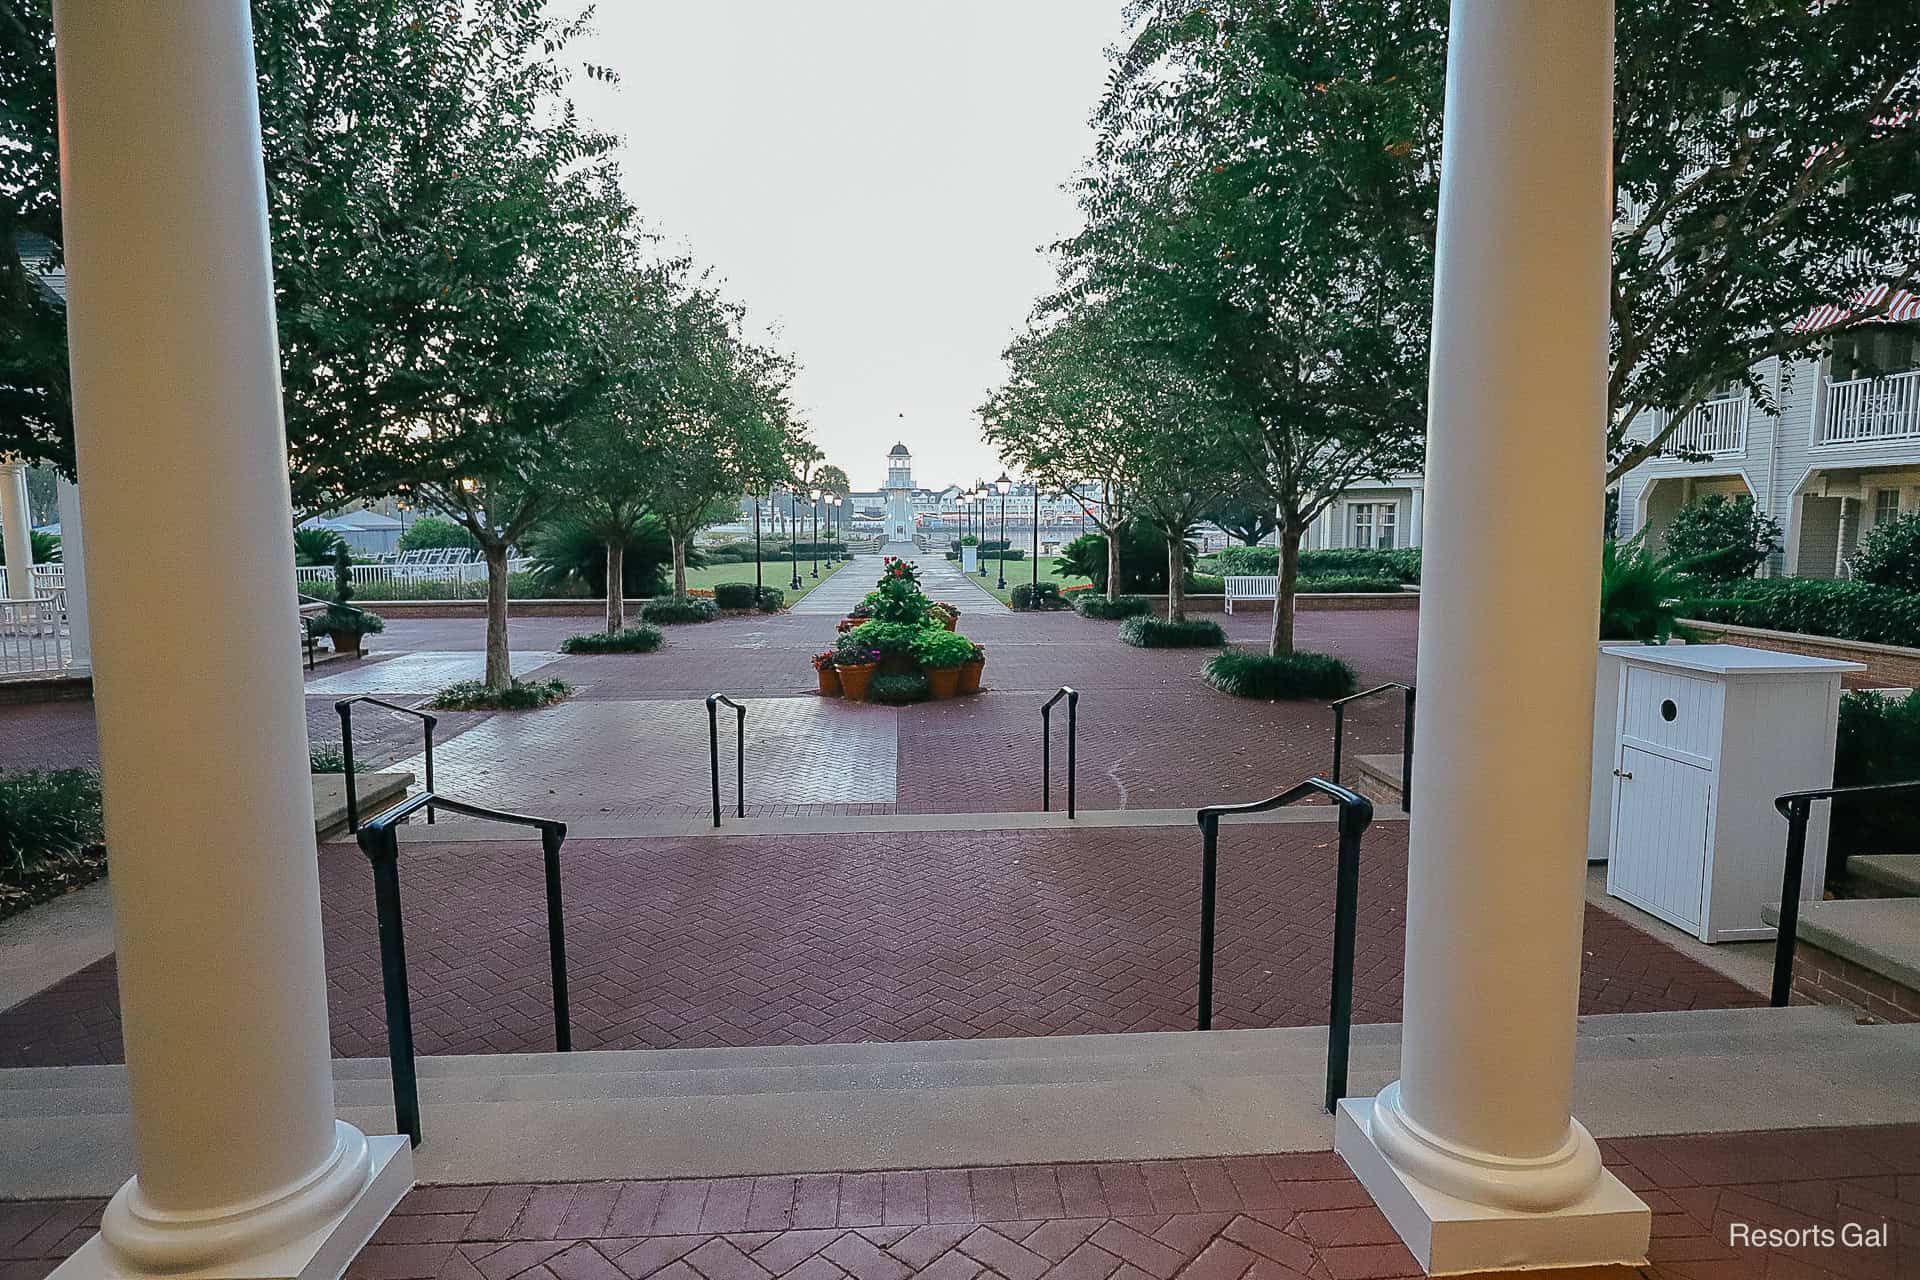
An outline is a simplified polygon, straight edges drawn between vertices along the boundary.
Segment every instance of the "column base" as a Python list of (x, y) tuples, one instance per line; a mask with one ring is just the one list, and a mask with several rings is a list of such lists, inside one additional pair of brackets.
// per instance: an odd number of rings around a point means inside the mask
[(1428, 1275), (1449, 1275), (1484, 1271), (1644, 1263), (1650, 1235), (1651, 1210), (1630, 1190), (1604, 1169), (1590, 1191), (1563, 1207), (1539, 1212), (1478, 1204), (1426, 1185), (1397, 1168), (1376, 1142), (1372, 1130), (1375, 1099), (1344, 1099), (1338, 1106), (1335, 1147)]
[(145, 1280), (163, 1275), (168, 1280), (337, 1280), (414, 1183), (409, 1139), (402, 1135), (365, 1138), (370, 1159), (366, 1181), (345, 1206), (315, 1229), (269, 1249), (187, 1269), (145, 1268), (108, 1245), (96, 1234), (51, 1274), (59, 1280)]

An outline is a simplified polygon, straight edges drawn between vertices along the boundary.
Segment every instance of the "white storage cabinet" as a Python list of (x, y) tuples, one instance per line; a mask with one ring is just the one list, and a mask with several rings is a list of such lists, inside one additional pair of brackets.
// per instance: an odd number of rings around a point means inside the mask
[[(1772, 804), (1781, 793), (1831, 786), (1842, 673), (1864, 669), (1864, 665), (1715, 643), (1668, 648), (1622, 645), (1605, 650), (1621, 662), (1614, 751), (1608, 893), (1710, 942), (1773, 937), (1760, 911), (1779, 900), (1787, 826)], [(1809, 825), (1802, 896), (1818, 899), (1825, 883), (1828, 806), (1819, 805)]]

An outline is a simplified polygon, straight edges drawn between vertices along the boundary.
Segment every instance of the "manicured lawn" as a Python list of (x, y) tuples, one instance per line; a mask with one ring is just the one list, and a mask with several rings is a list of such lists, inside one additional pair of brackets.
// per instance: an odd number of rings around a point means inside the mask
[[(1032, 581), (1035, 565), (1031, 559), (1009, 560), (1005, 566), (1007, 585), (1005, 590), (998, 589), (999, 567), (990, 554), (984, 561), (986, 577), (975, 576), (973, 580), (1006, 603), (1010, 603), (1012, 589), (1020, 584)], [(1063, 587), (1085, 584), (1088, 580), (1083, 577), (1062, 575), (1059, 570), (1060, 557), (1043, 555), (1038, 560), (1039, 580)]]
[[(793, 564), (790, 559), (764, 560), (760, 563), (763, 585), (781, 589), (786, 595), (787, 603), (791, 604), (834, 574), (845, 568), (847, 561), (838, 561), (830, 570), (824, 558), (819, 561), (820, 577), (815, 580), (811, 575), (814, 562), (803, 555), (799, 564), (801, 587), (797, 591), (791, 587)], [(755, 564), (749, 561), (690, 568), (687, 573), (688, 588), (711, 589), (721, 583), (737, 582), (752, 584), (755, 580)]]

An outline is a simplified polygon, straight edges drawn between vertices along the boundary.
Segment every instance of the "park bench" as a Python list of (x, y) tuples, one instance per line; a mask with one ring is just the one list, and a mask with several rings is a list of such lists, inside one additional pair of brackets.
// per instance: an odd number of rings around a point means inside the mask
[(1276, 575), (1256, 576), (1237, 576), (1224, 577), (1224, 608), (1226, 613), (1233, 614), (1236, 601), (1260, 601), (1271, 602), (1276, 600), (1278, 579)]

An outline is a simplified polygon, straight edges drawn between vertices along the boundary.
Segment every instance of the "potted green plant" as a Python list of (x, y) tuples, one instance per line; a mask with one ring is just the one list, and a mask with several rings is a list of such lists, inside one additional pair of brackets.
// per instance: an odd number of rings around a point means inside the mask
[(836, 665), (837, 658), (835, 652), (830, 650), (814, 655), (812, 660), (816, 670), (819, 684), (819, 691), (822, 696), (841, 696), (843, 689)]
[(984, 667), (986, 650), (982, 647), (969, 641), (973, 654), (961, 667), (957, 689), (957, 693), (962, 695), (978, 693), (981, 687), (981, 678)]
[(974, 657), (974, 645), (965, 637), (943, 629), (926, 628), (915, 641), (914, 656), (927, 675), (931, 694), (936, 699), (952, 697), (956, 694), (963, 667)]
[(351, 557), (346, 544), (342, 541), (336, 544), (334, 554), (335, 600), (329, 603), (324, 613), (308, 624), (314, 633), (327, 635), (336, 652), (349, 653), (357, 657), (362, 653), (363, 636), (384, 631), (384, 620), (378, 616), (348, 603), (353, 593)]
[(855, 640), (850, 636), (844, 636), (835, 647), (835, 670), (845, 697), (854, 701), (865, 701), (869, 684), (879, 665), (880, 651)]

